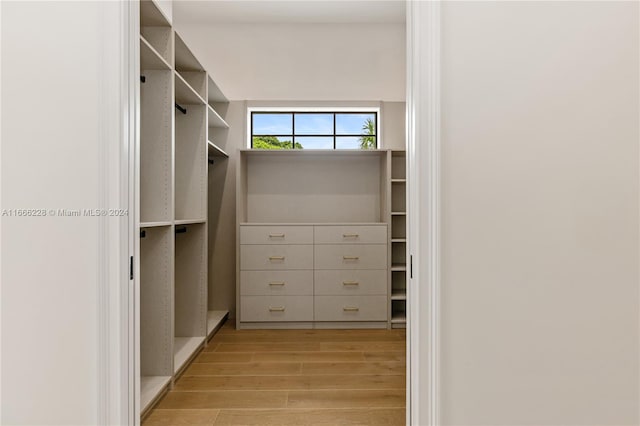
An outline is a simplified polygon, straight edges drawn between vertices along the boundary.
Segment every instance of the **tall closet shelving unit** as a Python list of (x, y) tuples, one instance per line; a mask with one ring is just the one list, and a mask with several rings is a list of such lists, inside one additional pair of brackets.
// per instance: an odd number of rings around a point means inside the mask
[(389, 282), (390, 288), (389, 315), (391, 328), (406, 328), (407, 274), (406, 244), (407, 240), (406, 229), (407, 220), (406, 197), (406, 151), (391, 150), (389, 158), (390, 177), (388, 185), (390, 195), (390, 214), (389, 223), (391, 223), (389, 239), (390, 253), (390, 273)]
[(210, 127), (229, 127), (215, 108), (229, 102), (153, 1), (142, 0), (140, 5), (140, 141), (138, 161), (139, 179), (139, 313), (139, 362), (140, 416), (144, 415), (170, 386), (226, 318), (228, 311), (209, 311), (207, 304), (207, 193), (208, 159), (211, 155), (226, 156), (209, 138)]

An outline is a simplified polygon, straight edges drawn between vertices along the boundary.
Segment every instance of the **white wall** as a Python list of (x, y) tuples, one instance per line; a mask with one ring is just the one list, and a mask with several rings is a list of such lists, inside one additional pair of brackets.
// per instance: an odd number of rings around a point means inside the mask
[(312, 100), (349, 101), (360, 100), (405, 101), (405, 26), (400, 24), (231, 24), (193, 25), (180, 21), (180, 16), (175, 16), (175, 26), (179, 32), (228, 97), (233, 100)]
[(639, 144), (639, 11), (637, 2), (447, 2), (442, 5), (442, 180), (443, 216), (442, 245), (442, 418), (445, 425), (618, 425), (639, 423), (639, 248)]
[[(101, 308), (106, 309), (108, 295), (100, 291), (101, 283), (118, 294), (118, 277), (110, 275), (113, 267), (123, 277), (127, 269), (113, 254), (118, 248), (117, 225), (120, 219), (101, 219), (94, 217), (60, 217), (57, 209), (95, 209), (103, 206), (108, 196), (103, 192), (105, 182), (118, 188), (123, 171), (104, 168), (106, 157), (119, 159), (122, 137), (117, 124), (124, 118), (117, 85), (123, 60), (119, 36), (122, 2), (3, 2), (1, 6), (2, 104), (1, 210), (1, 280), (1, 424), (91, 425), (100, 422), (119, 424), (122, 418), (108, 417), (120, 408), (119, 398), (127, 398), (125, 393), (116, 390), (111, 396), (110, 406), (100, 405), (107, 394), (119, 386), (116, 379), (111, 390), (98, 376), (110, 350), (115, 352), (114, 363), (118, 363), (118, 344), (99, 346)], [(26, 217), (9, 216), (12, 209), (44, 209), (46, 216)], [(108, 259), (108, 266), (101, 268), (99, 260)], [(119, 332), (117, 325), (112, 332), (115, 337)]]

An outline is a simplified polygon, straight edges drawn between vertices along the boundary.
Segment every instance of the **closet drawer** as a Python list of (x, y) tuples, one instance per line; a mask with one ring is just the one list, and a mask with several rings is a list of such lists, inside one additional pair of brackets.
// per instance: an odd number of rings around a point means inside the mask
[(329, 226), (314, 226), (314, 240), (316, 244), (387, 244), (387, 227), (384, 223), (383, 225), (351, 225)]
[(315, 321), (387, 321), (387, 296), (314, 296), (314, 303)]
[(313, 295), (313, 270), (303, 270), (301, 271), (241, 271), (240, 278), (241, 295)]
[(341, 244), (339, 245), (318, 245), (314, 246), (314, 255), (315, 269), (387, 269), (387, 253), (388, 247), (386, 244), (364, 245), (353, 245)]
[(315, 271), (314, 290), (316, 295), (387, 295), (387, 270), (321, 270)]
[(240, 245), (240, 270), (296, 270), (313, 269), (313, 245)]
[(241, 296), (240, 300), (241, 310), (241, 321), (246, 322), (266, 322), (271, 321), (275, 322), (288, 321), (313, 321), (313, 296)]
[(271, 226), (245, 226), (240, 226), (240, 244), (313, 244), (313, 226), (283, 226), (279, 225)]

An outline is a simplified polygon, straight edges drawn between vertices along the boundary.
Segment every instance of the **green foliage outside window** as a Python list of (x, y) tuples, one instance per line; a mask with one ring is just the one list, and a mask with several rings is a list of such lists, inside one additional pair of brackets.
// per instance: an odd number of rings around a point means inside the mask
[[(281, 150), (284, 149), (292, 149), (292, 141), (279, 141), (277, 137), (271, 136), (253, 136), (253, 149)], [(295, 149), (303, 149), (303, 146), (299, 143), (295, 142)]]
[[(361, 149), (376, 149), (376, 140), (375, 136), (361, 136), (359, 140)], [(375, 124), (373, 120), (368, 118), (363, 125), (362, 130), (363, 130), (363, 134), (368, 135), (375, 135)]]

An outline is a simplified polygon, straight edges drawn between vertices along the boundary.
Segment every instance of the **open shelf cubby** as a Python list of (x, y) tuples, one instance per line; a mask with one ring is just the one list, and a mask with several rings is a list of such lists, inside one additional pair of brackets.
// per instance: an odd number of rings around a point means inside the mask
[(391, 231), (393, 239), (398, 238), (406, 238), (406, 215), (395, 215), (397, 216), (392, 216), (391, 221), (391, 225), (392, 229)]
[(204, 342), (207, 332), (206, 303), (207, 269), (206, 247), (207, 243), (206, 224), (175, 225), (175, 290), (174, 294), (175, 312), (174, 326), (175, 330), (174, 361), (174, 369), (177, 373), (195, 352), (200, 344)]
[(406, 299), (406, 293), (407, 289), (406, 284), (406, 271), (392, 271), (391, 276), (391, 291), (392, 295), (403, 295)]
[(392, 264), (397, 265), (402, 264), (406, 264), (406, 243), (402, 242), (398, 243), (392, 242), (391, 256), (392, 260)]
[(391, 206), (392, 212), (406, 212), (406, 185), (402, 184), (393, 184), (391, 194)]
[(391, 324), (392, 328), (406, 328), (406, 300), (392, 300), (392, 307)]
[(140, 27), (141, 35), (147, 44), (153, 48), (167, 63), (171, 67), (173, 63), (173, 33), (169, 21), (160, 10), (153, 1), (143, 0), (140, 3)]
[(173, 280), (173, 243), (172, 226), (165, 226), (142, 229), (140, 241), (140, 360), (141, 382), (141, 408), (146, 408), (170, 381), (173, 371), (172, 347), (173, 343), (171, 322), (173, 310), (172, 300)]
[(141, 70), (171, 70), (171, 67), (165, 58), (142, 36), (140, 36), (140, 58)]
[(256, 223), (383, 223), (387, 221), (383, 181), (386, 171), (386, 150), (377, 150), (352, 152), (344, 150), (298, 150), (278, 151), (242, 150), (239, 182), (241, 202), (239, 206), (238, 221)]
[(391, 177), (393, 180), (398, 179), (402, 179), (402, 180), (406, 179), (406, 155), (405, 151), (392, 151), (391, 166), (392, 174), (391, 172)]
[(206, 130), (206, 111), (204, 105), (186, 105), (186, 114), (175, 108), (175, 220), (205, 220), (206, 214), (207, 190), (207, 153)]
[(171, 191), (172, 187), (172, 116), (173, 82), (171, 71), (163, 71), (146, 69), (142, 71), (145, 77), (145, 82), (140, 84), (141, 99), (140, 116), (140, 222), (155, 222), (168, 221), (172, 219)]

